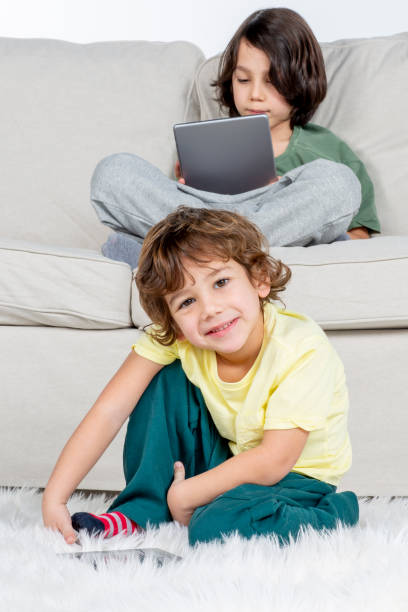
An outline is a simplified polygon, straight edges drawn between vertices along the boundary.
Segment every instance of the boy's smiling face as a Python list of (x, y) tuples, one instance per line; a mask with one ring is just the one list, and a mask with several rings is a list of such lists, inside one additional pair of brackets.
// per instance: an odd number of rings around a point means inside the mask
[(231, 259), (225, 261), (217, 259), (201, 264), (185, 258), (183, 264), (186, 271), (184, 287), (180, 290), (165, 296), (171, 314), (181, 333), (181, 338), (188, 340), (191, 344), (203, 349), (213, 350), (220, 356), (231, 362), (238, 363), (243, 360), (252, 359), (252, 352), (255, 358), (261, 346), (263, 338), (263, 315), (259, 299), (269, 295), (270, 287), (268, 283), (249, 278), (246, 270), (242, 265)]

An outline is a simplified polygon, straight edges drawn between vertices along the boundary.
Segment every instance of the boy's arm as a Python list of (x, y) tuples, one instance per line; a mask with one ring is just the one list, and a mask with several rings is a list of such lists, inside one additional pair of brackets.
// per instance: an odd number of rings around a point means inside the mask
[(250, 483), (270, 486), (280, 481), (295, 465), (306, 443), (309, 432), (299, 428), (285, 430), (265, 430), (262, 442), (256, 447), (232, 457), (218, 466), (199, 475), (185, 480), (175, 478), (173, 485), (169, 489), (167, 501), (171, 512), (174, 519), (184, 524), (188, 523), (195, 508), (209, 503), (216, 497), (229, 490), (244, 483)]
[(90, 410), (66, 444), (52, 473), (43, 495), (43, 519), (46, 526), (58, 529), (62, 532), (67, 541), (73, 542), (75, 538), (75, 533), (72, 528), (68, 512), (65, 506), (70, 496), (85, 476), (95, 464), (118, 432), (134, 408), (146, 388), (154, 376), (163, 366), (142, 357), (132, 351), (114, 376), (102, 392)]

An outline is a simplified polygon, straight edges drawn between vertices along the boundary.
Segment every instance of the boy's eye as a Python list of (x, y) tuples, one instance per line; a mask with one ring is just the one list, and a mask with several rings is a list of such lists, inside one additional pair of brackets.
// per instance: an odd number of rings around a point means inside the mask
[(185, 308), (187, 307), (194, 302), (194, 300), (193, 298), (189, 298), (185, 300), (180, 304), (179, 309)]
[(230, 281), (226, 277), (215, 282), (214, 285), (215, 288), (224, 287)]

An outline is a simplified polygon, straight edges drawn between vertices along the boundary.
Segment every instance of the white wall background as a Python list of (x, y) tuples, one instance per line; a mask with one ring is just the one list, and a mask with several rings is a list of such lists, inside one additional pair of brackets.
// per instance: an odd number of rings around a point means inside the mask
[(264, 2), (249, 0), (6, 0), (0, 0), (0, 35), (15, 37), (40, 37), (55, 38), (84, 43), (105, 40), (188, 40), (197, 44), (209, 56), (221, 51), (240, 23), (254, 10), (273, 6), (285, 6), (298, 11), (309, 22), (319, 41), (329, 41), (341, 38), (386, 35), (408, 30), (408, 0), (288, 0)]

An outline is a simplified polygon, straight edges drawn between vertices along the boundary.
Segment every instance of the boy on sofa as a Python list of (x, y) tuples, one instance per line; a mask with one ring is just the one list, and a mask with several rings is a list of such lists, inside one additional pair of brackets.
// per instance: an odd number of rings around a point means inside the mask
[[(319, 326), (306, 316), (279, 308), (274, 302), (291, 276), (288, 267), (268, 255), (266, 241), (254, 224), (238, 214), (227, 211), (181, 207), (151, 229), (144, 242), (136, 278), (142, 305), (153, 321), (67, 443), (48, 482), (43, 498), (44, 525), (59, 530), (70, 544), (77, 538), (74, 529), (109, 537), (120, 532), (129, 533), (173, 519), (189, 527), (189, 543), (215, 540), (235, 531), (244, 537), (260, 534), (275, 535), (283, 545), (308, 525), (316, 529), (334, 529), (339, 522), (351, 526), (359, 520), (358, 500), (353, 492), (335, 493), (338, 482), (351, 465), (351, 447), (347, 427), (348, 399), (342, 363)], [(124, 450), (125, 488), (105, 514), (76, 513), (71, 520), (65, 503), (130, 416)]]
[(306, 245), (331, 242), (338, 239), (369, 238), (371, 232), (379, 232), (380, 228), (375, 208), (373, 186), (364, 166), (348, 146), (327, 129), (308, 122), (326, 95), (327, 84), (323, 58), (320, 47), (307, 23), (295, 11), (277, 8), (256, 11), (245, 20), (234, 35), (221, 58), (218, 79), (214, 84), (220, 104), (227, 108), (230, 116), (247, 115), (263, 112), (268, 115), (278, 174), (283, 175), (277, 183), (242, 194), (231, 196), (204, 192), (185, 185), (176, 163), (177, 183), (165, 176), (160, 170), (136, 155), (125, 153), (109, 156), (99, 163), (92, 178), (91, 199), (100, 220), (115, 230), (102, 249), (103, 254), (113, 259), (123, 260), (136, 268), (142, 241), (149, 228), (179, 205), (214, 208), (227, 208), (245, 215), (261, 228), (271, 246)]

